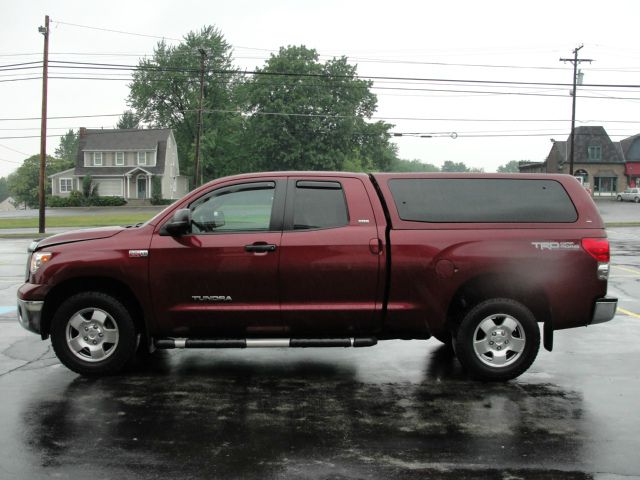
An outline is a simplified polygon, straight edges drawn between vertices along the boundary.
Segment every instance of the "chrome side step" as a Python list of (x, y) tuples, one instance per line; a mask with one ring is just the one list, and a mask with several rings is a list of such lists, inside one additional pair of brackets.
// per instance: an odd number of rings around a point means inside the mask
[(330, 347), (365, 347), (377, 345), (377, 339), (373, 337), (363, 337), (359, 338), (323, 338), (317, 339), (295, 338), (263, 338), (241, 339), (199, 339), (177, 338), (155, 339), (155, 347), (159, 349), (190, 348), (304, 348), (319, 347), (317, 348)]

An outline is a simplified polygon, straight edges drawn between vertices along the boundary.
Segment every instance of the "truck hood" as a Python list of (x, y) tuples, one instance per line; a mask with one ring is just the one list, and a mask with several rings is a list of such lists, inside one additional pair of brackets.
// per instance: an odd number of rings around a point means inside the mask
[(113, 236), (127, 229), (124, 227), (99, 227), (101, 228), (83, 229), (57, 234), (39, 241), (37, 247), (38, 249), (49, 246), (67, 243), (77, 242), (89, 240), (108, 238)]

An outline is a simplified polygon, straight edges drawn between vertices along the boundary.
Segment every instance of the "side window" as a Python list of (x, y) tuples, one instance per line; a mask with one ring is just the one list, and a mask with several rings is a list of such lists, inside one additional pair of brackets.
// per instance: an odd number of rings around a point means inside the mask
[(297, 181), (295, 191), (293, 226), (294, 230), (333, 228), (344, 226), (350, 222), (344, 193), (340, 182), (314, 181)]
[(268, 231), (270, 227), (271, 216), (275, 193), (275, 182), (262, 182), (258, 183), (239, 185), (220, 189), (200, 199), (191, 205), (192, 227), (192, 233), (242, 232), (251, 231)]

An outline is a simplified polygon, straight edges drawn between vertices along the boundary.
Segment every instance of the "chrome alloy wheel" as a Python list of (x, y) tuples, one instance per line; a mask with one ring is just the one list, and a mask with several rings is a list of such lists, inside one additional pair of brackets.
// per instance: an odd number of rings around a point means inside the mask
[(517, 319), (507, 314), (494, 314), (481, 321), (475, 330), (473, 338), (473, 348), (476, 355), (485, 365), (496, 368), (506, 367), (514, 363), (521, 355), (525, 348), (526, 342), (526, 338), (523, 327)]
[(66, 327), (66, 340), (70, 351), (78, 358), (87, 362), (99, 362), (111, 356), (116, 350), (119, 339), (119, 332), (118, 327), (112, 316), (102, 309), (96, 308), (86, 308), (75, 313), (69, 320)]

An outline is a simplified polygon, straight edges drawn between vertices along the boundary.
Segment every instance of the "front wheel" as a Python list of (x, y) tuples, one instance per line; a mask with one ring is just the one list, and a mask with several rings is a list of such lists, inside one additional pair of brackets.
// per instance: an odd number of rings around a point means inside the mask
[(539, 350), (540, 336), (538, 325), (531, 311), (519, 302), (510, 299), (496, 298), (481, 302), (467, 313), (461, 323), (454, 340), (456, 353), (463, 366), (473, 378), (489, 381), (505, 381), (517, 377), (529, 368), (535, 359)]
[(56, 312), (52, 320), (51, 335), (53, 349), (62, 363), (74, 372), (86, 375), (102, 375), (117, 373), (132, 359), (136, 349), (136, 333), (133, 321), (126, 307), (115, 297), (99, 292), (84, 292), (75, 295), (63, 302)]
[(640, 203), (640, 197), (635, 197), (634, 200), (635, 203)]
[(617, 197), (617, 201), (622, 202), (623, 198), (619, 195)]

